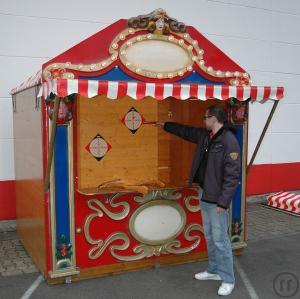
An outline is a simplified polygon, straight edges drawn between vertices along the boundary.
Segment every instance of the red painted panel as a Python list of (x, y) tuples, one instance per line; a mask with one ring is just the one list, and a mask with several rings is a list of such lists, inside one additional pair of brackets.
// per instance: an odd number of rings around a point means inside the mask
[(0, 181), (0, 220), (12, 220), (16, 219), (16, 191), (15, 180), (10, 180), (8, 181)]
[(246, 194), (249, 195), (263, 194), (273, 192), (291, 190), (300, 190), (300, 162), (295, 163), (273, 164), (267, 164), (253, 165), (250, 170), (248, 174), (247, 181), (247, 190)]
[[(114, 251), (122, 257), (129, 256), (138, 256), (139, 254), (133, 250), (140, 242), (134, 239), (131, 235), (129, 227), (129, 221), (132, 215), (137, 208), (142, 205), (136, 202), (133, 197), (140, 194), (134, 194), (132, 193), (120, 195), (115, 201), (115, 207), (109, 204), (110, 199), (113, 194), (108, 196), (106, 199), (104, 195), (85, 195), (75, 192), (75, 228), (81, 228), (81, 233), (76, 233), (76, 254), (77, 266), (80, 268), (87, 268), (102, 265), (110, 265), (122, 262), (122, 261), (112, 256), (110, 246), (121, 246), (125, 244), (124, 240), (119, 239), (109, 242), (110, 236), (117, 232), (125, 233), (129, 239), (128, 248)], [(194, 244), (196, 240), (188, 241), (184, 236), (184, 232), (187, 227), (192, 224), (200, 224), (202, 227), (202, 221), (200, 212), (189, 212), (185, 206), (185, 200), (188, 195), (198, 196), (196, 191), (188, 189), (182, 189), (178, 192), (182, 194), (181, 198), (175, 201), (185, 210), (186, 216), (186, 225), (184, 230), (176, 239), (181, 242), (180, 248), (186, 248)], [(104, 211), (99, 205), (103, 206), (108, 210), (115, 214), (120, 212), (124, 209), (123, 205), (116, 206), (120, 202), (127, 203), (130, 208), (129, 214), (121, 220), (113, 220), (104, 212), (103, 215), (97, 216), (97, 211)], [(203, 234), (197, 231), (192, 231), (191, 235), (196, 235), (201, 237), (201, 242), (199, 247), (195, 248), (192, 252), (202, 252), (206, 251), (206, 243)], [(85, 232), (88, 232), (93, 240), (100, 240), (108, 242), (107, 246), (101, 243), (97, 249), (96, 243), (91, 245), (85, 237)], [(93, 256), (100, 251), (99, 247), (103, 247), (106, 249), (98, 257), (93, 259), (89, 258), (88, 253), (93, 251)], [(88, 201), (92, 199), (98, 200), (99, 204), (94, 203), (91, 205), (92, 209), (88, 207)], [(91, 214), (95, 215), (89, 225), (85, 225), (88, 218)], [(163, 257), (171, 254), (162, 253), (158, 256)], [(190, 203), (197, 206), (198, 199)], [(156, 259), (155, 254), (148, 259)]]

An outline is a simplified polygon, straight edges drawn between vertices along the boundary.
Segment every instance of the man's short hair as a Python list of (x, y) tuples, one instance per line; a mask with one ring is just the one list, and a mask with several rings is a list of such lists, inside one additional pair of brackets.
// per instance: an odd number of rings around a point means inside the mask
[(209, 106), (207, 110), (209, 115), (215, 116), (217, 118), (218, 122), (223, 124), (226, 120), (227, 122), (227, 114), (226, 110), (220, 105), (217, 104)]

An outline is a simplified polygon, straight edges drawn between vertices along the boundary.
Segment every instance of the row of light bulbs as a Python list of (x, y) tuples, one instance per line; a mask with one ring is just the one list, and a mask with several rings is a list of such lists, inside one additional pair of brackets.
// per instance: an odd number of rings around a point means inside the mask
[[(172, 35), (167, 36), (163, 35), (158, 35), (150, 33), (136, 36), (127, 41), (120, 46), (119, 43), (125, 40), (128, 35), (132, 35), (139, 31), (142, 31), (142, 29), (127, 28), (115, 37), (109, 48), (110, 57), (107, 58), (97, 63), (87, 64), (72, 64), (71, 62), (61, 63), (54, 63), (47, 66), (43, 73), (46, 81), (47, 81), (53, 78), (53, 71), (58, 70), (62, 70), (59, 76), (70, 79), (75, 77), (72, 72), (67, 72), (66, 69), (71, 70), (75, 70), (85, 72), (92, 72), (107, 68), (110, 65), (120, 57), (120, 59), (127, 68), (136, 74), (151, 78), (163, 79), (164, 78), (173, 78), (177, 76), (183, 76), (185, 73), (193, 70), (192, 64), (196, 63), (201, 70), (210, 75), (221, 78), (227, 78), (234, 77), (234, 79), (229, 81), (231, 85), (250, 84), (251, 80), (249, 74), (236, 71), (226, 71), (216, 70), (211, 66), (206, 66), (205, 61), (203, 58), (204, 50), (199, 47), (197, 40), (193, 40), (188, 33), (182, 33), (177, 35), (181, 37), (179, 38)], [(126, 59), (126, 50), (134, 44), (146, 40), (153, 40), (160, 40), (176, 44), (180, 46), (188, 52), (191, 59), (190, 63), (185, 67), (175, 72), (150, 72), (146, 70), (143, 70)]]

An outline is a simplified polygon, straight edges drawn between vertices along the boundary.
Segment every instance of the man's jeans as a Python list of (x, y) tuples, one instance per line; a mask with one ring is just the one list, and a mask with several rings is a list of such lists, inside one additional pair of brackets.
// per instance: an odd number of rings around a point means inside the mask
[(235, 280), (233, 266), (233, 257), (232, 252), (231, 243), (229, 239), (228, 232), (229, 221), (228, 210), (220, 213), (216, 212), (217, 205), (208, 203), (201, 201), (200, 205), (201, 209), (203, 222), (205, 237), (207, 243), (208, 249), (208, 255), (209, 261), (207, 270), (209, 273), (213, 273), (218, 274), (225, 283), (235, 283)]

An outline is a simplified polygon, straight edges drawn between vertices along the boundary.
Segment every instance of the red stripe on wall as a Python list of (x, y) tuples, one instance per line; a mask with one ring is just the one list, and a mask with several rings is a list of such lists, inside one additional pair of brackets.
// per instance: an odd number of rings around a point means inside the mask
[[(246, 192), (247, 196), (251, 195), (262, 194), (281, 191), (300, 190), (300, 162), (295, 163), (275, 164), (269, 164), (253, 165), (248, 173), (247, 182), (247, 188)], [(11, 220), (16, 218), (16, 199), (15, 180), (9, 181), (0, 181), (0, 220)]]
[(16, 189), (15, 180), (11, 180), (9, 181), (0, 181), (0, 220), (9, 220), (16, 219)]
[(268, 193), (280, 191), (300, 190), (300, 161), (295, 163), (275, 164), (268, 164), (252, 165), (248, 173), (247, 182), (247, 187), (246, 194), (249, 195), (263, 194)]

